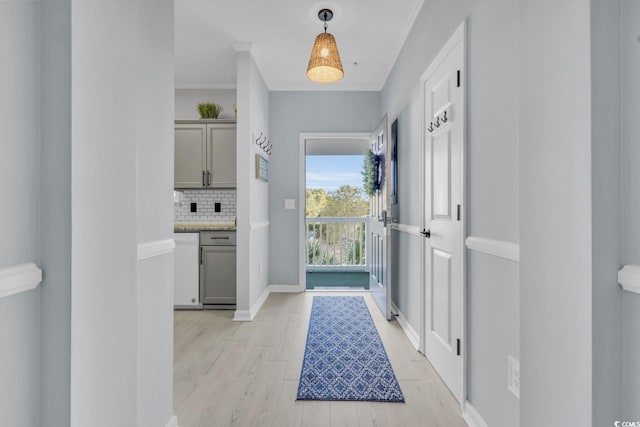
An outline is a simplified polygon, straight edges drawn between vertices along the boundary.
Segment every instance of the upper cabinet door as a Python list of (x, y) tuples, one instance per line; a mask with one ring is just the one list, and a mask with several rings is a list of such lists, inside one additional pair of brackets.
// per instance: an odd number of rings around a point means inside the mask
[(217, 124), (215, 125), (207, 125), (208, 139), (207, 151), (208, 177), (208, 181), (209, 187), (216, 188), (236, 188), (236, 124)]
[[(205, 187), (206, 181), (206, 139), (207, 135), (206, 130), (206, 125), (202, 124), (176, 124), (175, 127), (174, 188), (201, 188)], [(234, 157), (234, 168), (235, 166), (235, 155)]]

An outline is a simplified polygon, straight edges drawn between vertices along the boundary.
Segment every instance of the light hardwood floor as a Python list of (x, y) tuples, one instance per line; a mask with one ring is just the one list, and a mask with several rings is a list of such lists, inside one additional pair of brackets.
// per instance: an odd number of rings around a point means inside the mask
[(295, 401), (313, 295), (332, 295), (327, 292), (309, 292), (297, 294), (271, 294), (253, 322), (232, 322), (233, 311), (175, 311), (174, 386), (174, 406), (180, 427), (211, 426), (272, 426), (276, 427), (297, 426), (342, 426), (346, 427), (367, 426), (437, 426), (448, 427), (467, 426), (461, 416), (459, 406), (426, 359), (414, 349), (397, 323), (386, 321), (368, 293), (348, 293), (348, 295), (364, 295), (371, 313), (405, 397), (407, 403), (350, 402)]

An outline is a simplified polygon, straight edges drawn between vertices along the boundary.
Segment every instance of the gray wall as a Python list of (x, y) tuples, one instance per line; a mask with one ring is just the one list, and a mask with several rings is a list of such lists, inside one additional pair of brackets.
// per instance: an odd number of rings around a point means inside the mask
[[(269, 126), (273, 149), (269, 165), (269, 215), (271, 224), (269, 250), (270, 284), (285, 285), (298, 285), (299, 273), (299, 237), (298, 210), (303, 208), (303, 201), (299, 200), (299, 163), (300, 147), (299, 134), (306, 132), (372, 132), (382, 119), (379, 92), (314, 92), (271, 92), (269, 105), (270, 119)], [(284, 210), (284, 202), (286, 198), (296, 199), (296, 210)]]
[(622, 347), (621, 290), (615, 281), (621, 260), (621, 171), (620, 92), (620, 37), (621, 17), (620, 0), (592, 0), (591, 20), (592, 112), (592, 232), (593, 262), (592, 267), (593, 309), (593, 426), (613, 425), (614, 421), (622, 419), (622, 351), (611, 351)]
[[(416, 191), (416, 184), (421, 178), (419, 173), (420, 169), (421, 152), (420, 115), (421, 109), (416, 85), (416, 90), (406, 106), (398, 115), (398, 199), (399, 207), (397, 215), (399, 224), (421, 226), (420, 209), (419, 204), (420, 198)], [(421, 239), (403, 232), (392, 231), (392, 251), (396, 257), (393, 261), (391, 293), (392, 300), (416, 333), (420, 334), (421, 305), (420, 294), (421, 280), (420, 276), (421, 254)], [(383, 101), (387, 92), (383, 91)], [(390, 76), (395, 78), (397, 72)], [(395, 118), (392, 113), (391, 120)], [(411, 35), (408, 40), (413, 40)]]
[(40, 213), (41, 265), (44, 273), (41, 289), (41, 352), (40, 356), (41, 370), (41, 419), (46, 421), (46, 426), (57, 427), (70, 426), (70, 392), (71, 252), (71, 63), (71, 23), (70, 0), (46, 0), (41, 3), (41, 47), (41, 97), (40, 110), (41, 122)]
[[(138, 0), (137, 11), (138, 25), (141, 30), (138, 34), (138, 68), (152, 70), (153, 73), (136, 73), (137, 109), (135, 116), (137, 131), (137, 244), (173, 239), (173, 203), (172, 199), (174, 163), (174, 65), (173, 0)], [(164, 426), (173, 414), (173, 254), (165, 254), (138, 262), (137, 281), (137, 426)], [(148, 114), (149, 104), (154, 106), (154, 114)]]
[(137, 378), (137, 231), (136, 227), (137, 205), (136, 171), (137, 157), (137, 93), (137, 10), (135, 2), (128, 4), (98, 0), (87, 3), (73, 2), (71, 6), (72, 26), (72, 184), (72, 210), (71, 379), (71, 426), (94, 425), (132, 424), (136, 422)]
[[(515, 243), (519, 241), (518, 220), (518, 4), (509, 0), (471, 1), (449, 1), (427, 0), (414, 25), (382, 92), (382, 110), (399, 119), (400, 223), (422, 228), (422, 220), (419, 216), (418, 196), (410, 183), (420, 180), (420, 78), (439, 50), (463, 19), (468, 18), (467, 55), (468, 138), (467, 145), (468, 178), (467, 182), (468, 202), (465, 211), (468, 223), (467, 235)], [(519, 401), (508, 391), (506, 382), (507, 354), (519, 360), (519, 297), (518, 266), (515, 262), (479, 253), (468, 252), (468, 309), (467, 314), (468, 400), (490, 426), (516, 426), (519, 421)], [(399, 254), (393, 299), (414, 330), (420, 332), (420, 262), (419, 258), (420, 238), (406, 233), (394, 233)]]
[[(0, 48), (3, 64), (0, 68), (0, 171), (0, 180), (3, 184), (3, 199), (0, 210), (0, 223), (2, 227), (2, 243), (0, 247), (0, 268), (26, 262), (33, 262), (39, 265), (39, 227), (38, 208), (40, 191), (39, 186), (39, 109), (40, 91), (39, 42), (40, 32), (39, 25), (40, 11), (38, 2), (13, 1), (0, 3), (0, 38), (3, 42)], [(9, 425), (35, 427), (39, 425), (40, 387), (40, 289), (0, 299), (0, 341), (2, 345), (0, 358), (0, 425)]]
[[(90, 2), (73, 2), (71, 6), (72, 29), (71, 142), (72, 283), (71, 306), (71, 426), (166, 425), (172, 415), (172, 255), (163, 255), (138, 262), (138, 244), (172, 238), (172, 122), (174, 118), (172, 0), (121, 2), (97, 0)], [(156, 113), (148, 114), (150, 104)]]
[[(640, 22), (640, 2), (633, 0), (622, 0), (623, 29), (622, 34), (622, 75), (623, 173), (623, 257), (622, 264), (631, 264), (640, 265), (640, 171), (638, 167), (640, 163), (640, 100)], [(640, 420), (640, 359), (638, 355), (640, 351), (640, 295), (623, 292), (623, 371), (624, 420)]]
[[(269, 231), (269, 189), (273, 182), (266, 183), (255, 178), (255, 157), (256, 153), (266, 156), (256, 145), (254, 140), (261, 132), (270, 137), (269, 124), (269, 103), (270, 95), (262, 76), (250, 52), (238, 52), (238, 104), (243, 107), (239, 112), (237, 127), (237, 210), (238, 214), (237, 271), (237, 303), (236, 318), (249, 318), (251, 310), (268, 286)], [(273, 169), (270, 164), (270, 174)]]
[(519, 85), (520, 97), (519, 123), (520, 247), (520, 275), (521, 427), (576, 425), (592, 425), (592, 317), (591, 150), (590, 3), (586, 0), (572, 0), (566, 1), (542, 0), (520, 3)]

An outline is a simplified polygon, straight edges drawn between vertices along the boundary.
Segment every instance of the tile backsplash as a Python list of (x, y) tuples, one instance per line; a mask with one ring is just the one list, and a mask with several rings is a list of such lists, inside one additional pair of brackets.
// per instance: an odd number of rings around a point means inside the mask
[[(208, 189), (206, 190), (180, 190), (181, 196), (181, 201), (174, 204), (174, 223), (199, 223), (203, 222), (222, 223), (228, 223), (236, 221), (236, 189)], [(197, 203), (197, 212), (191, 212), (191, 203)], [(221, 212), (215, 212), (215, 203), (221, 203)]]

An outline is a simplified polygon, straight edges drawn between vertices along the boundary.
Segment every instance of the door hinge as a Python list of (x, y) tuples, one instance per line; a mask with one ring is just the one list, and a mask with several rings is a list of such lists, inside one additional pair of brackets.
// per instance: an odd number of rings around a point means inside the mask
[(457, 339), (457, 356), (460, 356), (461, 354), (461, 340), (459, 339)]
[(461, 206), (459, 203), (457, 206), (457, 221), (460, 221), (461, 219)]
[(457, 87), (461, 87), (461, 70), (457, 70)]

